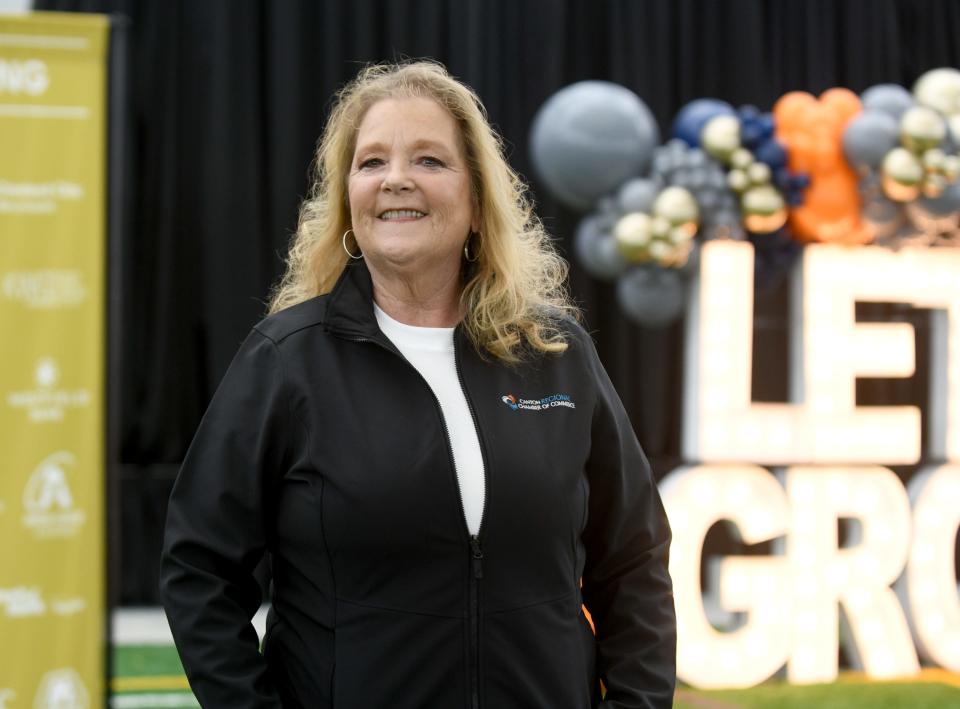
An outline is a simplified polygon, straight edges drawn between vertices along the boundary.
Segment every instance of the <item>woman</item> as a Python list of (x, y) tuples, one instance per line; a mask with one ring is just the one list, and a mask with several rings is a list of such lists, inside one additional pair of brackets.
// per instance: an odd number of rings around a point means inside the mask
[[(317, 184), (304, 206), (285, 276), (274, 296), (270, 316), (254, 327), (224, 378), (196, 434), (170, 499), (160, 582), (166, 610), (190, 683), (203, 707), (565, 708), (670, 706), (674, 687), (675, 620), (667, 562), (669, 531), (654, 482), (625, 413), (563, 291), (565, 268), (524, 198), (524, 186), (507, 165), (477, 97), (435, 63), (366, 68), (340, 95), (319, 147)], [(267, 550), (272, 560), (271, 607), (262, 657), (250, 619), (262, 600), (251, 571)], [(597, 625), (595, 637), (580, 605), (585, 604)]]

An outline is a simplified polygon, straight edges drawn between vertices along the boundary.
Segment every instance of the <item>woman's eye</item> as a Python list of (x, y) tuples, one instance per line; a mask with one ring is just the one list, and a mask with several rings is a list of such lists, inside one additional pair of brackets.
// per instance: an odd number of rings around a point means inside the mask
[(438, 158), (430, 156), (425, 156), (421, 158), (421, 162), (425, 165), (429, 167), (443, 167), (445, 163)]
[(359, 164), (360, 169), (370, 169), (381, 166), (383, 164), (383, 160), (379, 158), (370, 158), (363, 161)]

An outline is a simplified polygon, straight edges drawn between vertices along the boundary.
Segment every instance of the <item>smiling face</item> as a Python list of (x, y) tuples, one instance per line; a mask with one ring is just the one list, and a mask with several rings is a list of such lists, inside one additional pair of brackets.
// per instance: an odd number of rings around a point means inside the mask
[(432, 277), (459, 273), (464, 243), (475, 223), (471, 187), (471, 177), (457, 123), (442, 105), (428, 98), (383, 99), (369, 108), (359, 127), (348, 183), (349, 202), (354, 235), (372, 271), (405, 273)]

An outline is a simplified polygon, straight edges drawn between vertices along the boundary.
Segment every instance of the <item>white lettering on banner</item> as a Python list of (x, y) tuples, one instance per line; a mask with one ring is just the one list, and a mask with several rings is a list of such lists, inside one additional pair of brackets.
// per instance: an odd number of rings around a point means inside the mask
[(7, 396), (7, 404), (12, 408), (26, 409), (29, 421), (40, 423), (61, 421), (64, 417), (64, 410), (70, 408), (82, 408), (89, 405), (91, 398), (88, 390), (84, 389), (67, 390), (53, 388), (59, 379), (59, 368), (56, 361), (51, 357), (44, 357), (37, 361), (34, 370), (35, 389), (10, 392)]
[(67, 479), (66, 469), (75, 466), (75, 457), (70, 452), (60, 451), (50, 455), (40, 463), (30, 475), (23, 494), (23, 504), (26, 512), (23, 517), (23, 524), (39, 537), (66, 537), (75, 535), (86, 520), (85, 512), (75, 508), (72, 494)]
[[(837, 676), (841, 622), (850, 630), (842, 635), (851, 663), (871, 677), (911, 676), (919, 671), (917, 653), (946, 668), (960, 672), (960, 609), (954, 555), (960, 519), (960, 298), (960, 249), (902, 250), (808, 246), (795, 278), (791, 327), (791, 403), (753, 403), (751, 395), (753, 251), (748, 243), (711, 241), (702, 248), (700, 274), (691, 300), (685, 358), (684, 455), (705, 464), (673, 471), (660, 486), (674, 533), (670, 567), (674, 578), (678, 624), (678, 677), (699, 687), (747, 687), (764, 680), (785, 665), (791, 682), (829, 682)], [(915, 463), (920, 459), (921, 419), (916, 406), (856, 406), (856, 379), (864, 377), (908, 377), (915, 369), (914, 332), (906, 323), (857, 323), (856, 302), (900, 302), (932, 310), (929, 372), (928, 457), (954, 461), (915, 475), (907, 491), (894, 473), (876, 463)], [(717, 521), (728, 522), (745, 543), (772, 542), (773, 556), (732, 556), (710, 561), (706, 596), (701, 598), (701, 554), (708, 529)], [(791, 466), (782, 473), (783, 486), (763, 468), (740, 461)], [(855, 521), (843, 547), (839, 546), (838, 525), (842, 519)]]
[(60, 269), (43, 269), (45, 270), (8, 272), (0, 278), (0, 293), (6, 298), (35, 309), (51, 309), (78, 306), (85, 300), (86, 292), (81, 274), (78, 270)]
[(81, 597), (73, 597), (69, 598), (55, 599), (50, 601), (50, 606), (55, 615), (64, 616), (68, 616), (75, 615), (87, 609), (87, 603), (85, 599)]
[(0, 59), (0, 92), (37, 96), (43, 94), (48, 88), (50, 84), (49, 72), (45, 63), (38, 59), (19, 60), (9, 59)]
[(4, 608), (7, 618), (20, 618), (40, 616), (46, 613), (46, 605), (38, 588), (28, 587), (15, 587), (7, 589), (0, 588), (0, 607)]
[(16, 694), (12, 689), (6, 688), (0, 688), (0, 709), (14, 709), (7, 703), (14, 701)]
[(41, 681), (34, 702), (34, 709), (89, 709), (89, 694), (78, 673), (73, 668), (63, 668), (46, 672)]
[(18, 213), (49, 214), (57, 211), (60, 202), (68, 201), (75, 202), (83, 199), (85, 193), (82, 184), (65, 180), (57, 180), (45, 182), (16, 182), (0, 179), (0, 213)]

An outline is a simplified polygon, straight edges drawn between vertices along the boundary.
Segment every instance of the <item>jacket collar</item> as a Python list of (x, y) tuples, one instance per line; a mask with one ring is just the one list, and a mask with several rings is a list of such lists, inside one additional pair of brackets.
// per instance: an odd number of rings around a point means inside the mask
[[(349, 338), (356, 338), (374, 340), (393, 350), (397, 349), (382, 332), (376, 320), (373, 305), (373, 288), (371, 276), (365, 262), (362, 260), (348, 263), (328, 297), (323, 322), (324, 328), (331, 333)], [(466, 343), (466, 334), (459, 324), (454, 331), (454, 342)]]
[(347, 264), (329, 296), (327, 303), (324, 325), (328, 330), (336, 334), (376, 339), (383, 337), (376, 320), (373, 307), (373, 290), (371, 277), (365, 262), (361, 261)]

